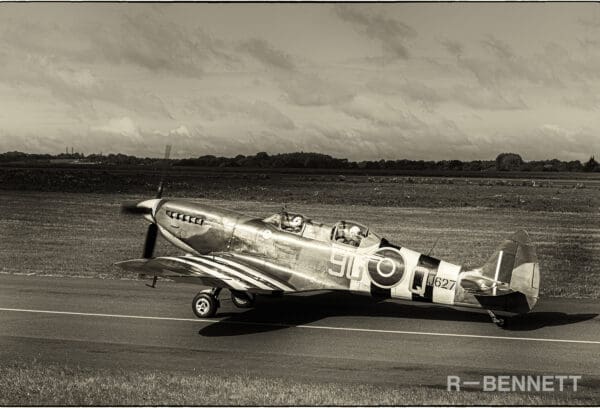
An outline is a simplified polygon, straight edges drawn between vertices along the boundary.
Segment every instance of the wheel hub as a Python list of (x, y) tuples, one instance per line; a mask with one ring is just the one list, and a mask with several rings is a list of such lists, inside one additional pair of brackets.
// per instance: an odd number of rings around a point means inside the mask
[(210, 306), (210, 305), (207, 299), (199, 299), (196, 303), (196, 309), (200, 314), (204, 314), (209, 310)]

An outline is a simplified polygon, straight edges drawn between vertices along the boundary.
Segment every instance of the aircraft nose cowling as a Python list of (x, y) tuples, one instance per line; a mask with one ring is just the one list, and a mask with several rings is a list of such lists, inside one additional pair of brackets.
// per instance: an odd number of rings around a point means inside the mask
[(150, 214), (154, 215), (156, 212), (157, 207), (161, 200), (162, 199), (148, 199), (150, 200), (145, 200), (137, 203), (136, 206), (139, 208), (143, 208), (148, 209), (150, 210)]
[(123, 213), (132, 214), (142, 214), (149, 222), (154, 222), (154, 216), (156, 213), (157, 208), (162, 199), (149, 199), (143, 201), (131, 203), (124, 203), (121, 208)]

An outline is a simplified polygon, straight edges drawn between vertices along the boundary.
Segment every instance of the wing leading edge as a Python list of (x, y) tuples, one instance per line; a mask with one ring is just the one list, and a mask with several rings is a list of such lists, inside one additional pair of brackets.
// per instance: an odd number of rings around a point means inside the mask
[(214, 287), (219, 287), (255, 293), (293, 292), (297, 290), (292, 285), (261, 270), (255, 266), (251, 266), (230, 257), (217, 255), (191, 256), (170, 256), (147, 259), (134, 259), (116, 263), (116, 265), (127, 271), (168, 278), (177, 282), (192, 283)]

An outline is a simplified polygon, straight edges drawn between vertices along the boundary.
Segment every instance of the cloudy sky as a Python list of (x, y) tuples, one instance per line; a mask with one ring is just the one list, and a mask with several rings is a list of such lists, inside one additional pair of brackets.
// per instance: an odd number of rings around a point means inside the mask
[(585, 160), (592, 154), (600, 155), (600, 4), (503, 4), (383, 4), (351, 5), (329, 4), (0, 4), (0, 150), (61, 153), (67, 145), (85, 153), (114, 152), (159, 157), (166, 143), (173, 144), (173, 157), (191, 157), (205, 154), (226, 155), (304, 151), (314, 151), (352, 159), (493, 159), (499, 152), (519, 152), (526, 160), (552, 158)]

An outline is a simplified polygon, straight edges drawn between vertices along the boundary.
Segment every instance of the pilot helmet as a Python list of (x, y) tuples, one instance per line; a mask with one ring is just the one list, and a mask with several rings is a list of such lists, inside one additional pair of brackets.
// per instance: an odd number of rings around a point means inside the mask
[(349, 230), (350, 235), (354, 237), (355, 235), (356, 237), (360, 236), (360, 228), (357, 226), (352, 226)]

